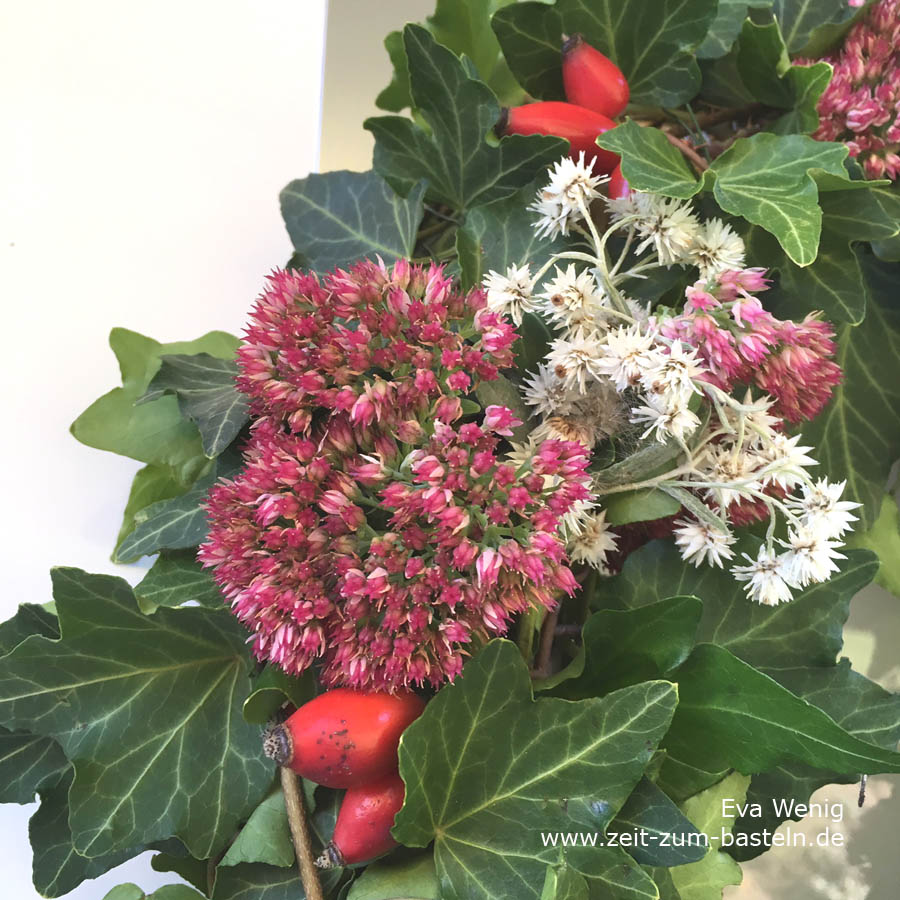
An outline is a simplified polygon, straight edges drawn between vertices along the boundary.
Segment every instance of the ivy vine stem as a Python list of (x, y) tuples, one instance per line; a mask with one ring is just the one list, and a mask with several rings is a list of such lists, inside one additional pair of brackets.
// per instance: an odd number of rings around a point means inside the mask
[(315, 866), (306, 814), (296, 775), (288, 767), (280, 767), (280, 778), (290, 830), (306, 900), (324, 900), (324, 896), (316, 867)]

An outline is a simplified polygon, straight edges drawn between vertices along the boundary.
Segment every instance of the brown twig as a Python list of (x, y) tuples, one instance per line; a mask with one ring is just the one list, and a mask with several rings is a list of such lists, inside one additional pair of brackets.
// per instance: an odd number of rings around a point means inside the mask
[(302, 797), (299, 790), (296, 775), (287, 767), (279, 767), (281, 784), (293, 843), (306, 900), (324, 900), (323, 894), (313, 856), (308, 825)]
[(548, 612), (544, 620), (541, 631), (539, 646), (535, 662), (535, 667), (531, 673), (533, 678), (545, 678), (549, 676), (551, 665), (551, 657), (554, 637), (559, 615), (559, 605), (555, 610)]
[(565, 636), (572, 637), (576, 637), (581, 634), (583, 626), (578, 624), (558, 624), (555, 629), (555, 635), (561, 637)]
[(668, 132), (663, 132), (667, 140), (681, 152), (692, 163), (699, 173), (701, 173), (710, 167), (708, 162), (689, 145), (683, 140)]

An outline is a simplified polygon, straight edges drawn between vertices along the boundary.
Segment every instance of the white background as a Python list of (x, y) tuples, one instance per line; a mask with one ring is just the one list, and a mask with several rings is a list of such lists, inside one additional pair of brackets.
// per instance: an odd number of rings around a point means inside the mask
[[(282, 185), (317, 168), (326, 0), (154, 0), (0, 0), (0, 294), (4, 308), (0, 356), (4, 433), (0, 448), (2, 519), (0, 541), (0, 620), (13, 615), (19, 602), (49, 600), (49, 566), (74, 564), (94, 572), (116, 572), (109, 558), (130, 481), (139, 463), (81, 446), (66, 433), (70, 423), (90, 402), (119, 383), (118, 367), (106, 341), (112, 325), (125, 326), (164, 341), (190, 339), (214, 328), (238, 332), (267, 271), (288, 259), (290, 248), (280, 217), (277, 196)], [(0, 896), (22, 900), (38, 897), (31, 884), (27, 820), (36, 807), (0, 806)], [(151, 872), (148, 854), (67, 895), (75, 900), (100, 900), (113, 885), (131, 880), (148, 890), (176, 878)]]

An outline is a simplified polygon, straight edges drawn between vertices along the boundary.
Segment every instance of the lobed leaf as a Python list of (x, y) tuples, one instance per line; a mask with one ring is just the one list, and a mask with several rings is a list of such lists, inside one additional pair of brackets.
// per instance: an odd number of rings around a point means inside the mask
[(222, 608), (225, 602), (221, 593), (209, 572), (200, 566), (193, 551), (174, 551), (164, 550), (142, 580), (133, 590), (139, 607), (144, 614), (151, 614), (161, 607), (174, 607), (192, 603), (215, 609)]

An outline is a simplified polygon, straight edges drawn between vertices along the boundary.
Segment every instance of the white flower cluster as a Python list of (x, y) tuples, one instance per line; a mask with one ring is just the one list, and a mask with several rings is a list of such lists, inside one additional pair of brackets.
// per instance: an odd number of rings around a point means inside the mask
[[(695, 265), (705, 279), (744, 266), (744, 246), (740, 237), (718, 218), (702, 223), (687, 202), (634, 191), (626, 198), (607, 201), (613, 224), (601, 238), (588, 211), (602, 182), (580, 156), (578, 163), (565, 158), (554, 166), (549, 182), (530, 209), (538, 213), (537, 234), (550, 237), (576, 232), (590, 244), (591, 253), (564, 250), (533, 274), (528, 265), (511, 265), (504, 274), (491, 271), (484, 281), (488, 306), (521, 324), (524, 312), (539, 314), (556, 332), (543, 365), (524, 379), (523, 398), (540, 418), (527, 444), (515, 446), (509, 460), (521, 466), (545, 438), (577, 440), (589, 448), (623, 430), (628, 423), (639, 426), (640, 440), (679, 444), (681, 457), (671, 470), (635, 483), (612, 486), (612, 491), (656, 487), (680, 490), (688, 515), (675, 523), (674, 539), (685, 562), (722, 567), (735, 558), (733, 521), (748, 521), (747, 506), (764, 507), (770, 518), (769, 532), (756, 557), (729, 569), (754, 601), (771, 606), (791, 599), (794, 591), (828, 579), (837, 569), (842, 536), (851, 526), (857, 504), (840, 500), (844, 485), (812, 480), (806, 470), (816, 463), (799, 437), (784, 434), (781, 420), (770, 413), (773, 400), (747, 395), (741, 403), (714, 385), (694, 348), (662, 334), (655, 315), (624, 295), (619, 286), (628, 278), (643, 278), (643, 270), (674, 265)], [(617, 537), (609, 528), (605, 512), (590, 500), (568, 515), (563, 526), (570, 558), (606, 573), (608, 556), (617, 550)], [(607, 255), (608, 236), (618, 229), (627, 235), (615, 263)], [(632, 248), (638, 256), (652, 250), (656, 260), (639, 259), (632, 269), (623, 269)], [(786, 539), (775, 538), (778, 520), (786, 522)]]

